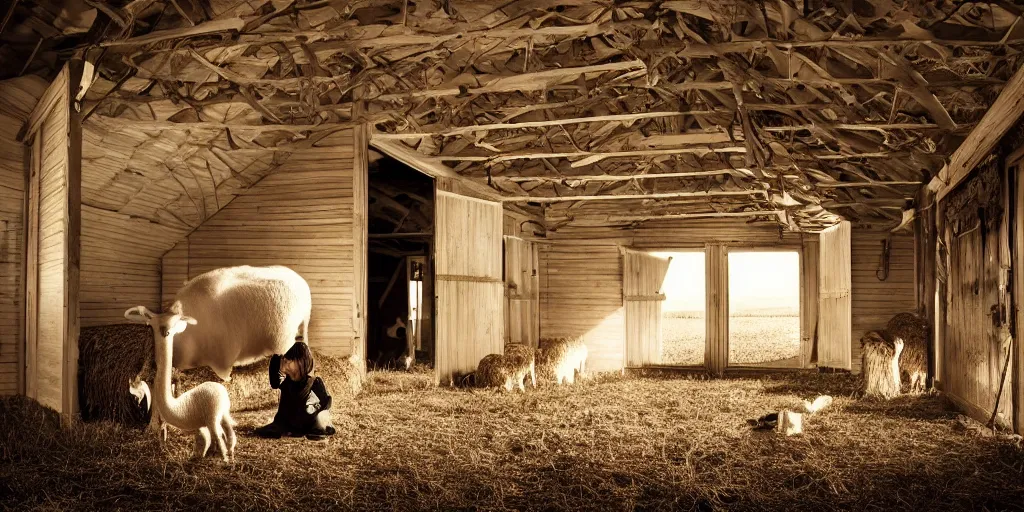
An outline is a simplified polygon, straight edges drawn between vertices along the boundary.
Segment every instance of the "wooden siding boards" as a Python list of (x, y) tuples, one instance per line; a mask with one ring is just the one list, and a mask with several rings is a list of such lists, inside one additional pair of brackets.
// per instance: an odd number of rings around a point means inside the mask
[[(238, 265), (282, 265), (290, 267), (304, 277), (311, 287), (313, 306), (310, 324), (309, 345), (327, 354), (341, 356), (351, 354), (355, 331), (353, 306), (355, 272), (353, 210), (353, 146), (351, 142), (334, 147), (298, 150), (271, 174), (232, 201), (163, 256), (162, 300), (165, 308), (185, 280), (216, 268)], [(352, 130), (346, 130), (341, 140), (353, 141)]]
[(789, 247), (799, 250), (803, 236), (799, 233), (780, 230), (778, 224), (766, 222), (751, 223), (726, 219), (707, 220), (684, 220), (650, 221), (634, 228), (587, 227), (564, 227), (548, 233), (547, 237), (551, 240), (589, 244), (613, 244), (640, 249), (693, 248), (702, 250), (707, 243), (723, 243), (735, 247)]
[(849, 222), (845, 221), (822, 232), (819, 241), (819, 297), (818, 350), (819, 366), (848, 370), (852, 369), (852, 346), (851, 335), (852, 331), (851, 262), (851, 227)]
[(539, 244), (541, 283), (541, 334), (542, 338), (582, 337), (589, 351), (587, 366), (588, 371), (602, 371), (621, 370), (625, 361), (625, 318), (622, 296), (623, 277), (621, 256), (618, 247), (611, 245), (598, 245), (584, 246), (555, 243), (551, 244)]
[(27, 170), (31, 160), (29, 149), (17, 139), (17, 133), (48, 86), (46, 82), (35, 75), (0, 81), (0, 395), (24, 393), (25, 349), (23, 341), (25, 330), (24, 296), (26, 281), (25, 206), (27, 202)]
[[(859, 373), (861, 369), (861, 354), (860, 339), (867, 331), (884, 329), (889, 320), (900, 312), (917, 312), (917, 294), (915, 276), (915, 252), (913, 235), (905, 232), (898, 234), (882, 231), (853, 228), (851, 239), (852, 274), (851, 279), (852, 307), (852, 371)], [(879, 280), (875, 273), (879, 271), (882, 243), (890, 236), (889, 274), (885, 280)]]
[(505, 247), (504, 274), (506, 303), (505, 326), (505, 343), (520, 343), (535, 347), (538, 345), (540, 335), (539, 296), (540, 281), (539, 276), (538, 250), (536, 244), (513, 236), (504, 236)]
[(626, 345), (626, 366), (635, 367), (662, 363), (662, 334), (661, 330), (662, 306), (665, 296), (662, 292), (662, 287), (671, 259), (656, 256), (643, 252), (626, 249), (622, 252), (624, 261), (623, 300), (625, 305)]
[(436, 291), (436, 345), (435, 368), (439, 382), (449, 384), (456, 375), (474, 371), (482, 358), (489, 354), (503, 353), (505, 305), (502, 260), (502, 211), (500, 203), (472, 198), (438, 190), (435, 195)]
[(25, 380), (26, 394), (60, 413), (66, 421), (77, 413), (77, 376), (79, 317), (79, 288), (81, 197), (81, 135), (78, 115), (71, 105), (72, 89), (77, 87), (81, 77), (82, 61), (72, 61), (65, 65), (37, 103), (30, 116), (24, 140), (31, 142), (31, 172), (28, 179), (30, 200), (26, 215), (29, 220), (26, 273), (27, 277), (25, 317), (27, 321), (25, 348), (26, 367)]

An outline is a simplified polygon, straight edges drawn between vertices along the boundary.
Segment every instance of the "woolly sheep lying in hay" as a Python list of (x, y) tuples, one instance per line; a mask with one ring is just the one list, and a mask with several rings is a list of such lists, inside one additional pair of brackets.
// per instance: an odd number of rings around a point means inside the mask
[(927, 372), (927, 339), (929, 331), (928, 323), (920, 317), (911, 313), (900, 313), (891, 318), (884, 330), (895, 339), (901, 339), (904, 344), (903, 352), (899, 359), (899, 368), (901, 375), (909, 384), (909, 391), (918, 393), (925, 391)]
[(505, 349), (505, 354), (491, 354), (485, 357), (479, 362), (477, 371), (475, 376), (477, 385), (481, 387), (495, 387), (510, 391), (516, 386), (520, 391), (525, 391), (524, 379), (529, 375), (534, 387), (536, 387), (534, 348), (520, 344), (508, 344)]
[(568, 383), (573, 384), (576, 378), (576, 372), (582, 378), (584, 373), (585, 363), (588, 356), (588, 350), (581, 337), (573, 338), (541, 339), (537, 357), (541, 375), (546, 378), (553, 379), (556, 384)]
[(901, 390), (900, 385), (900, 374), (898, 362), (905, 343), (899, 338), (894, 339), (884, 331), (870, 331), (861, 338), (862, 354), (862, 365), (865, 382), (865, 396), (874, 396), (888, 399), (898, 396)]

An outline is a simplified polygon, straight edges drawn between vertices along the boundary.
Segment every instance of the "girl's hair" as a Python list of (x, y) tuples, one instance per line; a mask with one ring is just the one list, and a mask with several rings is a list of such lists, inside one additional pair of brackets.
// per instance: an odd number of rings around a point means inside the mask
[(301, 373), (300, 377), (304, 378), (310, 375), (314, 369), (314, 360), (312, 352), (306, 343), (302, 342), (296, 342), (284, 355), (284, 359), (295, 361), (298, 365)]

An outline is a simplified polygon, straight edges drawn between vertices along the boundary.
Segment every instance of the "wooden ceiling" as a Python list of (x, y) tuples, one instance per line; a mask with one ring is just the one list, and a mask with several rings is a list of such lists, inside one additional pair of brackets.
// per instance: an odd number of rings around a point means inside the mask
[[(544, 216), (551, 225), (635, 225), (652, 218), (742, 217), (777, 220), (791, 228), (818, 229), (842, 219), (897, 224), (922, 185), (935, 175), (1019, 67), (1024, 38), (1021, 9), (1009, 2), (852, 0), (839, 2), (694, 0), (647, 2), (573, 0), (469, 1), (134, 0), (130, 2), (88, 0), (96, 15), (87, 32), (67, 33), (52, 52), (57, 60), (75, 50), (96, 63), (99, 74), (82, 107), (102, 135), (84, 172), (108, 173), (97, 185), (132, 166), (103, 162), (106, 148), (132, 148), (151, 173), (162, 166), (178, 177), (207, 172), (226, 177), (252, 164), (254, 176), (277, 167), (279, 155), (359, 121), (370, 121), (376, 147), (407, 150), (427, 166), (443, 165), (504, 195), (507, 201)], [(33, 44), (26, 32), (48, 21), (33, 18), (41, 3), (24, 0), (13, 11), (10, 33), (20, 35), (18, 46), (0, 56), (3, 70), (15, 69)], [(234, 165), (224, 163), (222, 152), (233, 152)], [(199, 202), (181, 195), (174, 202)], [(202, 216), (179, 219), (190, 225)], [(111, 157), (126, 159), (127, 149)]]

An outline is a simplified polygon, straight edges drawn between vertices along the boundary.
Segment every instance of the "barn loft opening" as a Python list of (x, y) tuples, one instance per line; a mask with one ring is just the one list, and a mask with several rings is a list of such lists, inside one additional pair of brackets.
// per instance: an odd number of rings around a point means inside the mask
[(746, 252), (738, 251), (728, 253), (729, 277), (729, 365), (760, 366), (780, 368), (797, 368), (801, 366), (800, 355), (801, 324), (800, 305), (800, 266), (799, 253), (795, 251), (762, 251)]
[(390, 157), (371, 151), (368, 172), (368, 265), (367, 362), (370, 367), (408, 367), (414, 361), (433, 365), (433, 281), (432, 258), (434, 243), (434, 182), (430, 177)]
[(689, 251), (685, 252), (664, 252), (652, 253), (657, 256), (672, 258), (662, 288), (665, 296), (661, 318), (661, 363), (666, 365), (681, 366), (699, 366), (704, 364), (706, 337), (706, 297), (705, 274), (705, 255), (703, 251)]

